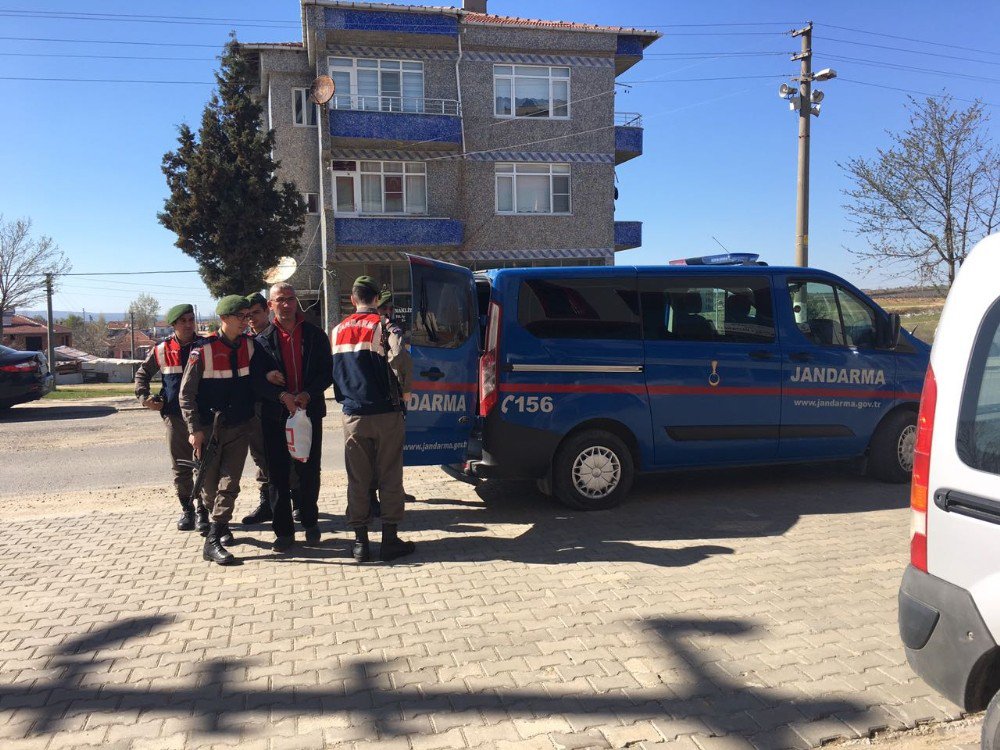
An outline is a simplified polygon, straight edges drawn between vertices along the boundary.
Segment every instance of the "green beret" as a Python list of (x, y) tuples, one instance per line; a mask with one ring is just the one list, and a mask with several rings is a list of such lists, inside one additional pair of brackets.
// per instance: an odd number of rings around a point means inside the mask
[(166, 321), (169, 325), (173, 325), (180, 317), (186, 314), (195, 312), (192, 304), (178, 304), (169, 309), (166, 314)]
[(246, 310), (250, 306), (246, 297), (234, 294), (226, 296), (220, 299), (216, 308), (216, 313), (221, 316), (226, 315), (233, 315), (242, 310)]
[(254, 293), (246, 296), (246, 300), (249, 306), (252, 307), (258, 304), (267, 309), (267, 301), (262, 294), (258, 293)]
[(352, 287), (359, 287), (366, 288), (375, 294), (378, 294), (380, 290), (379, 284), (371, 276), (363, 275), (356, 278)]

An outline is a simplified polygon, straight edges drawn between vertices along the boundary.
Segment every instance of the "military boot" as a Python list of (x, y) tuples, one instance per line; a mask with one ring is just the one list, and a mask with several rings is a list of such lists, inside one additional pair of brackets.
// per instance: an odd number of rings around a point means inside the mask
[(196, 529), (202, 536), (206, 536), (209, 530), (210, 525), (208, 511), (203, 504), (201, 500), (199, 500), (197, 506), (197, 520)]
[(383, 561), (389, 561), (413, 553), (415, 550), (415, 543), (401, 540), (397, 535), (397, 526), (394, 524), (383, 524), (380, 551), (380, 559)]
[(227, 522), (217, 524), (220, 543), (226, 546), (235, 544), (235, 540)]
[(241, 521), (243, 525), (255, 525), (270, 522), (273, 518), (268, 491), (263, 486), (260, 490), (260, 499), (257, 508), (249, 515), (244, 517)]
[(229, 552), (225, 548), (220, 540), (220, 524), (211, 523), (203, 548), (203, 559), (207, 561), (211, 561), (224, 566), (236, 563), (236, 558)]
[(354, 529), (355, 537), (352, 552), (355, 561), (359, 564), (371, 561), (370, 550), (367, 527), (360, 527)]
[(180, 498), (180, 502), (182, 509), (182, 513), (178, 518), (176, 525), (177, 530), (182, 531), (189, 531), (195, 529), (195, 513), (193, 505), (189, 499)]

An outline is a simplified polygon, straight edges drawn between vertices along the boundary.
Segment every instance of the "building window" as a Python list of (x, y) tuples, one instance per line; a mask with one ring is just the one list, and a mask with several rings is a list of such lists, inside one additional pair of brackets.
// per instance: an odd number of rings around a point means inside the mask
[(494, 76), (495, 115), (499, 117), (516, 117), (569, 118), (570, 69), (566, 67), (494, 65)]
[(302, 195), (307, 214), (313, 215), (319, 213), (319, 195), (316, 193), (303, 193)]
[(571, 166), (564, 164), (497, 163), (495, 167), (496, 189), (496, 212), (502, 214), (569, 214), (571, 210), (570, 183)]
[(296, 88), (292, 90), (293, 92), (293, 123), (297, 126), (307, 126), (311, 127), (317, 125), (317, 108), (315, 104), (309, 100), (309, 90), (304, 88)]
[(427, 210), (427, 189), (426, 166), (423, 162), (376, 161), (342, 162), (333, 163), (336, 214), (425, 214)]
[(340, 58), (332, 57), (328, 59), (329, 73), (336, 86), (336, 93), (331, 103), (331, 108), (338, 109), (405, 112), (425, 112), (423, 63), (395, 60)]

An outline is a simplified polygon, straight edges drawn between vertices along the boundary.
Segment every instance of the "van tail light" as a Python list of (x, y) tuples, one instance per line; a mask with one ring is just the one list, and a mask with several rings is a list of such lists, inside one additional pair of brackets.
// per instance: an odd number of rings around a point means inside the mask
[(930, 364), (926, 372), (922, 391), (918, 417), (911, 487), (911, 531), (910, 544), (912, 565), (923, 572), (928, 572), (927, 557), (927, 525), (930, 457), (937, 395), (936, 380)]
[(22, 373), (37, 372), (39, 369), (39, 363), (35, 360), (14, 364), (0, 366), (0, 372), (13, 373)]
[(487, 416), (497, 404), (498, 398), (498, 379), (499, 337), (502, 309), (495, 301), (490, 301), (484, 352), (480, 359), (479, 374), (479, 414), (483, 417)]

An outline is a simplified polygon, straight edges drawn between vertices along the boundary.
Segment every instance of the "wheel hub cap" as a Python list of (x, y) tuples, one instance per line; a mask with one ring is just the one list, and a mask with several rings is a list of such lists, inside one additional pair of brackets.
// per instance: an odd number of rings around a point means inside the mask
[(913, 465), (913, 457), (915, 445), (917, 429), (915, 425), (910, 425), (904, 429), (900, 435), (897, 447), (897, 455), (900, 467), (906, 471), (912, 471)]
[(574, 486), (579, 493), (587, 498), (598, 499), (606, 497), (614, 491), (621, 481), (621, 463), (614, 451), (603, 446), (593, 446), (581, 452), (574, 461), (572, 472)]

